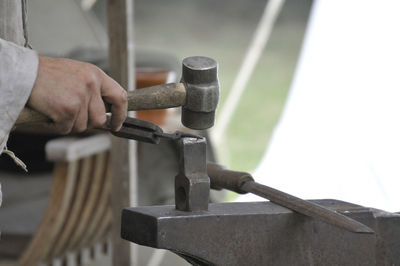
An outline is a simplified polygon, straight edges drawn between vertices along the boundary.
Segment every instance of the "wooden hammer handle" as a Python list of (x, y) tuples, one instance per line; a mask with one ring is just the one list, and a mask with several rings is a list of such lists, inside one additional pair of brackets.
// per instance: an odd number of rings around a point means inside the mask
[[(128, 111), (146, 110), (157, 109), (162, 109), (176, 107), (184, 105), (186, 102), (186, 90), (183, 83), (170, 83), (168, 84), (158, 85), (128, 92)], [(51, 122), (51, 119), (39, 112), (27, 107), (25, 107), (20, 114), (15, 124), (18, 125), (36, 123)], [(110, 105), (106, 104), (106, 111), (109, 112), (111, 108)]]

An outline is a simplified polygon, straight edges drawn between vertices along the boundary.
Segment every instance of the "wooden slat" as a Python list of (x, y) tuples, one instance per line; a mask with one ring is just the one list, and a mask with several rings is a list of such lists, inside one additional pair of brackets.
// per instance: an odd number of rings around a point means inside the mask
[[(112, 138), (111, 158), (112, 172), (112, 197), (111, 201), (113, 214), (112, 215), (112, 236), (113, 254), (112, 259), (113, 265), (117, 266), (121, 265), (130, 266), (132, 257), (130, 243), (120, 238), (121, 212), (123, 208), (131, 205), (131, 196), (134, 192), (131, 189), (133, 181), (136, 177), (136, 173), (131, 169), (135, 167), (131, 164), (135, 162), (135, 152), (133, 152), (132, 144), (127, 140)], [(108, 0), (108, 22), (109, 44), (109, 72), (111, 76), (127, 90), (130, 91), (134, 89), (133, 33), (133, 0)]]
[(87, 193), (91, 182), (91, 174), (93, 170), (93, 156), (82, 159), (79, 176), (77, 183), (76, 190), (71, 206), (71, 209), (67, 217), (65, 217), (63, 227), (61, 231), (57, 234), (57, 238), (52, 245), (51, 250), (48, 254), (49, 257), (45, 259), (50, 259), (54, 257), (60, 256), (67, 250), (68, 246), (68, 242), (79, 223), (79, 219), (81, 215), (83, 209), (86, 202)]
[(100, 241), (104, 241), (108, 236), (108, 232), (110, 231), (111, 222), (113, 218), (113, 214), (110, 204), (109, 206), (106, 210), (106, 213), (101, 222), (99, 225), (99, 227), (94, 236), (93, 241), (95, 243)]
[(79, 248), (83, 248), (83, 243), (84, 235), (90, 233), (87, 231), (91, 220), (94, 216), (98, 206), (99, 206), (99, 200), (101, 197), (101, 188), (104, 182), (106, 168), (108, 163), (107, 159), (108, 159), (107, 153), (103, 152), (96, 156), (93, 164), (94, 170), (92, 179), (91, 184), (89, 188), (87, 197), (85, 202), (83, 208), (78, 224), (73, 233), (68, 244), (68, 248), (73, 250), (77, 250)]
[(111, 145), (110, 136), (107, 134), (99, 134), (83, 138), (69, 137), (60, 138), (49, 141), (46, 145), (46, 156), (47, 160), (55, 162), (64, 161), (74, 161), (103, 152), (109, 150)]
[(76, 182), (76, 177), (78, 169), (78, 163), (76, 161), (67, 163), (63, 162), (56, 164), (54, 172), (54, 179), (47, 207), (45, 213), (37, 231), (33, 238), (19, 260), (18, 265), (25, 266), (36, 265), (46, 257), (49, 250), (53, 244), (58, 233), (61, 229), (65, 219), (69, 211), (73, 194), (74, 194)]
[[(111, 207), (112, 207), (111, 202), (111, 193), (109, 193), (104, 196), (103, 200), (105, 208), (104, 209), (100, 219), (97, 225), (96, 230), (93, 231), (93, 235), (91, 235), (90, 243), (93, 245), (94, 244), (105, 239), (102, 239), (108, 235), (109, 235), (112, 223), (112, 218), (113, 213)], [(111, 177), (109, 174), (108, 178), (109, 177), (110, 181), (111, 181)], [(112, 182), (109, 182), (109, 184), (112, 184)], [(111, 186), (109, 186), (109, 189), (111, 189)]]
[(107, 162), (106, 168), (104, 172), (104, 181), (101, 187), (100, 196), (97, 202), (96, 207), (94, 210), (94, 213), (89, 222), (88, 226), (84, 235), (81, 240), (81, 247), (91, 246), (91, 245), (95, 244), (94, 240), (99, 227), (102, 222), (107, 214), (107, 210), (109, 207), (110, 202), (111, 184), (111, 171), (109, 161)]
[[(78, 257), (76, 253), (74, 252), (68, 252), (66, 255), (64, 260), (66, 261), (66, 265), (64, 266), (78, 266)], [(54, 266), (53, 264), (52, 266)]]

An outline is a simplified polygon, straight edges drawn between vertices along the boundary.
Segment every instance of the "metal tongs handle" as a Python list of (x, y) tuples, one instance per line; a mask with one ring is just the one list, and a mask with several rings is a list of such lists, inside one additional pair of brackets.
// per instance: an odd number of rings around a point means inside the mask
[(107, 117), (107, 121), (106, 126), (98, 129), (108, 130), (115, 136), (149, 143), (156, 144), (160, 143), (160, 138), (163, 138), (171, 140), (178, 140), (184, 137), (189, 137), (199, 139), (204, 138), (198, 135), (179, 131), (172, 133), (166, 133), (157, 125), (153, 123), (135, 118), (129, 117), (126, 118), (120, 130), (116, 132), (112, 131), (108, 125), (110, 117)]

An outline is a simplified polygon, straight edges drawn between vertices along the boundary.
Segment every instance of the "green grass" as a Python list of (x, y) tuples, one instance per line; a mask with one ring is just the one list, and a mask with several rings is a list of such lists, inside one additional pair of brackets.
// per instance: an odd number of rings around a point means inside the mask
[[(266, 148), (274, 127), (278, 121), (290, 86), (300, 45), (302, 31), (292, 30), (289, 35), (284, 29), (280, 29), (271, 37), (271, 41), (260, 59), (235, 112), (227, 131), (226, 140), (223, 145), (217, 146), (218, 150), (219, 158), (232, 169), (247, 171), (252, 171), (258, 164)], [(233, 81), (238, 69), (227, 69), (221, 70), (221, 81), (222, 95), (221, 106), (223, 105)]]

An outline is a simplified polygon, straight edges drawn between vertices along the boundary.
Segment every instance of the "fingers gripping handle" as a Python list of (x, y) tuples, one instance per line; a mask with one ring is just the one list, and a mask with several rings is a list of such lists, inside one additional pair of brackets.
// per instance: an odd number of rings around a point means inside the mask
[[(141, 89), (128, 92), (128, 111), (156, 109), (162, 109), (176, 107), (184, 105), (186, 101), (186, 90), (184, 84), (180, 83), (170, 83)], [(38, 123), (51, 122), (51, 119), (43, 114), (36, 111), (30, 108), (26, 107), (21, 112), (15, 124), (16, 125)], [(111, 108), (109, 104), (105, 103), (106, 107), (106, 112), (110, 112)]]

